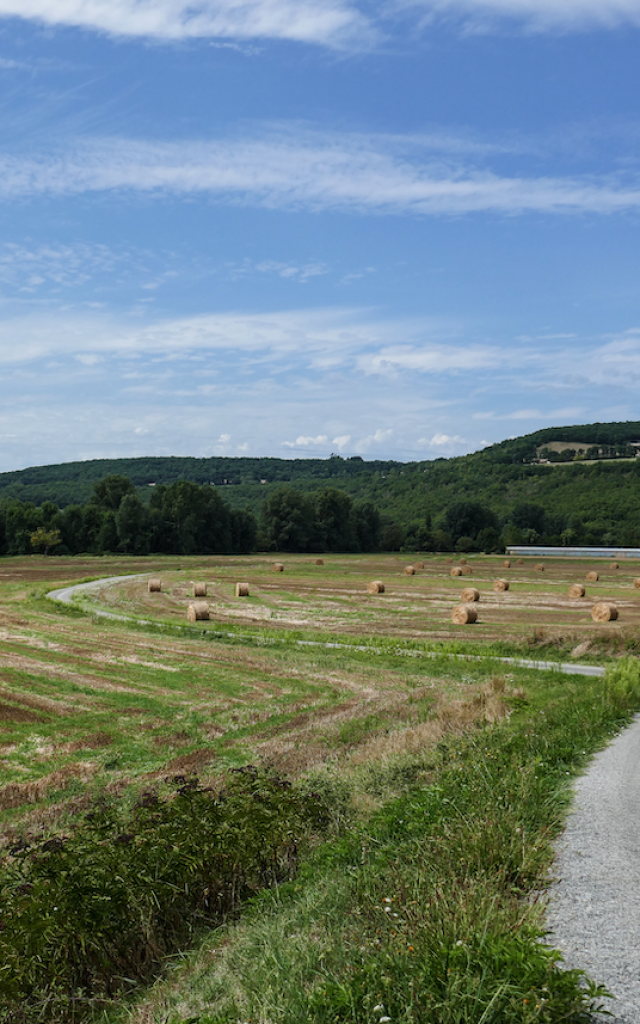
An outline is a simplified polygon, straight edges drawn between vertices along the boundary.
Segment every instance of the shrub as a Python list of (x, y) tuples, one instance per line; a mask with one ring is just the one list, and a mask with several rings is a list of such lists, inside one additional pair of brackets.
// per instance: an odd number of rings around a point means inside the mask
[(101, 799), (69, 834), (35, 842), (19, 841), (5, 856), (0, 887), (0, 1004), (0, 1020), (14, 1021), (78, 1019), (82, 1008), (108, 998), (155, 973), (167, 955), (186, 945), (200, 926), (219, 922), (251, 894), (291, 876), (296, 866), (299, 835), (327, 815), (317, 794), (299, 795), (288, 782), (268, 771), (249, 767), (229, 771), (222, 790), (203, 789), (196, 778), (175, 777), (174, 791), (162, 799), (155, 791), (144, 793), (132, 810), (115, 800)]

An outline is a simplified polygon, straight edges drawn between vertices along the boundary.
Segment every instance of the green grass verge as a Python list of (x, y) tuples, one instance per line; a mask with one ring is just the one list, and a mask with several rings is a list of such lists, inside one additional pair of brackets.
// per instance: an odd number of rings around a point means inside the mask
[[(353, 816), (339, 838), (321, 848), (293, 882), (258, 898), (242, 922), (214, 935), (148, 995), (144, 1009), (133, 1006), (110, 1011), (102, 1019), (111, 1024), (143, 1020), (181, 1024), (300, 1024), (379, 1024), (386, 1021), (408, 1024), (587, 1024), (605, 992), (580, 971), (563, 969), (560, 955), (545, 944), (542, 892), (548, 881), (553, 839), (560, 830), (570, 798), (570, 781), (596, 749), (628, 721), (640, 702), (640, 667), (629, 659), (610, 669), (605, 680), (565, 680), (552, 673), (530, 676), (531, 699), (501, 725), (476, 730), (471, 736), (441, 744), (430, 754), (365, 766), (349, 784), (381, 802), (373, 816)], [(345, 808), (346, 779), (324, 776), (336, 810)]]

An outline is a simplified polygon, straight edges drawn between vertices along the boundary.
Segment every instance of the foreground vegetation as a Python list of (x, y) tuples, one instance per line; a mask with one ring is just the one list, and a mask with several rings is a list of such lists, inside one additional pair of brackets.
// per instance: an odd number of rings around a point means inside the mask
[[(640, 705), (638, 661), (617, 657), (633, 638), (627, 625), (558, 632), (556, 653), (565, 657), (585, 634), (609, 669), (605, 680), (440, 656), (456, 650), (504, 654), (505, 596), (481, 606), (483, 617), (495, 614), (497, 634), (448, 629), (448, 641), (431, 642), (433, 615), (423, 616), (420, 595), (436, 608), (447, 588), (460, 586), (438, 560), (408, 580), (400, 559), (289, 559), (284, 578), (256, 559), (162, 562), (163, 594), (147, 594), (144, 578), (98, 591), (79, 609), (56, 606), (41, 597), (63, 564), (68, 579), (149, 570), (148, 561), (24, 559), (6, 563), (0, 587), (2, 690), (0, 694), (0, 992), (0, 1022), (72, 1021), (108, 1024), (298, 1024), (367, 1024), (387, 1019), (415, 1024), (586, 1023), (603, 998), (597, 980), (566, 969), (545, 940), (543, 895), (552, 867), (552, 840), (562, 826), (572, 777)], [(544, 594), (566, 586), (565, 574), (585, 567), (548, 565), (544, 580), (522, 568), (514, 589), (537, 595), (534, 623), (544, 622)], [(183, 619), (192, 579), (211, 578), (212, 621), (195, 628)], [(356, 596), (373, 570), (390, 584), (382, 599)], [(234, 604), (228, 579), (249, 578), (258, 596)], [(525, 653), (535, 630), (530, 617), (519, 648), (515, 631), (508, 649)], [(97, 608), (134, 616), (133, 624), (95, 618)], [(473, 580), (491, 572), (491, 561), (478, 559)]]

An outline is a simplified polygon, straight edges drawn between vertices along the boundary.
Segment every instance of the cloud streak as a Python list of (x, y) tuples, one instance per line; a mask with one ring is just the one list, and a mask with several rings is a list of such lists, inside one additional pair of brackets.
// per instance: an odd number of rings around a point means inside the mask
[(491, 212), (504, 215), (593, 213), (612, 214), (640, 209), (640, 180), (614, 177), (509, 176), (459, 163), (452, 164), (420, 150), (420, 140), (369, 136), (284, 132), (263, 138), (201, 142), (150, 142), (114, 138), (84, 142), (38, 156), (8, 154), (0, 157), (0, 201), (43, 196), (69, 196), (94, 193), (143, 193), (148, 195), (186, 197), (205, 194), (215, 201), (279, 209), (434, 216)]
[(393, 14), (411, 12), (428, 23), (436, 19), (451, 18), (485, 31), (506, 20), (536, 31), (573, 31), (593, 27), (612, 29), (624, 25), (640, 25), (640, 0), (397, 0), (393, 3), (375, 5), (356, 0), (0, 0), (0, 17), (25, 19), (48, 26), (80, 28), (111, 36), (173, 41), (189, 39), (284, 40), (331, 47), (358, 50), (369, 47), (389, 32)]
[(611, 29), (624, 25), (640, 25), (640, 0), (397, 0), (396, 8), (400, 10), (414, 9), (423, 10), (429, 19), (444, 15), (463, 19), (474, 27), (486, 30), (505, 20), (522, 24), (529, 29), (536, 31), (561, 31), (582, 30), (596, 27)]
[(13, 17), (31, 20), (50, 26), (67, 26), (87, 29), (118, 37), (139, 37), (170, 41), (196, 38), (277, 39), (339, 47), (349, 42), (371, 40), (373, 31), (367, 18), (348, 0), (0, 0), (0, 17)]

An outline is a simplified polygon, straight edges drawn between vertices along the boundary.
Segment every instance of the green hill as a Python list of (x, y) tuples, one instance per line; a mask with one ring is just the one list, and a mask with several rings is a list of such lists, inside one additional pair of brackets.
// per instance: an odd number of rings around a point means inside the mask
[[(0, 474), (0, 503), (17, 502), (41, 506), (48, 501), (62, 509), (88, 503), (96, 483), (111, 473), (129, 477), (144, 505), (148, 505), (156, 489), (182, 481), (215, 486), (216, 492), (230, 510), (251, 509), (259, 520), (266, 499), (284, 486), (313, 497), (328, 488), (346, 492), (354, 504), (373, 504), (385, 522), (384, 547), (424, 549), (469, 543), (494, 549), (506, 543), (640, 544), (640, 463), (631, 444), (640, 440), (640, 421), (547, 428), (525, 436), (508, 440), (463, 457), (406, 463), (335, 456), (325, 459), (152, 457), (68, 463)], [(538, 453), (550, 444), (556, 448), (557, 464), (539, 464)], [(578, 448), (590, 445), (588, 462), (579, 450), (575, 457), (562, 445), (575, 442)]]

